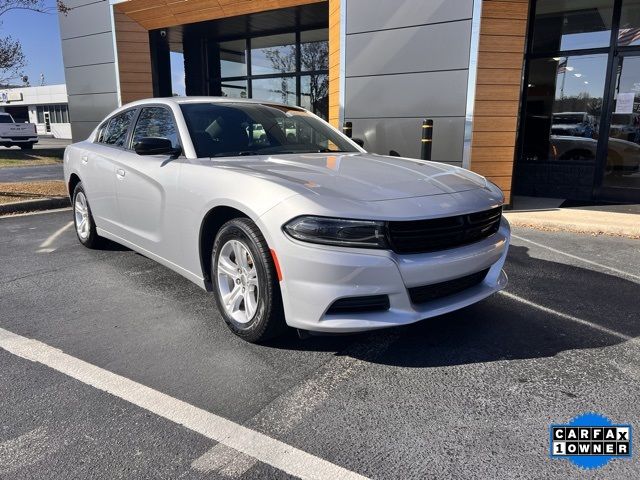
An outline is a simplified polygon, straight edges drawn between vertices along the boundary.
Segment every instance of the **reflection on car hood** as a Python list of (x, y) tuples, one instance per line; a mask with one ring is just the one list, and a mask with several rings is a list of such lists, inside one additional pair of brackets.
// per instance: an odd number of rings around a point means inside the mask
[(389, 157), (365, 153), (346, 153), (344, 154), (295, 154), (266, 156), (238, 157), (226, 159), (217, 158), (212, 160), (213, 164), (260, 176), (295, 187), (298, 192), (304, 194), (322, 195), (364, 201), (377, 201), (455, 193), (487, 187), (484, 178), (467, 170), (440, 163), (397, 157)]

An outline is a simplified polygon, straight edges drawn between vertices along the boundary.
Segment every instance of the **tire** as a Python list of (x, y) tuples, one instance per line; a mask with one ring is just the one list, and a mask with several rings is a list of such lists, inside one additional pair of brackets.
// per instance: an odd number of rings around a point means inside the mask
[(32, 143), (27, 143), (29, 144), (24, 144), (20, 145), (21, 150), (33, 150), (34, 146), (34, 144)]
[[(86, 194), (80, 181), (76, 186), (73, 192), (72, 199), (74, 225), (77, 237), (81, 244), (88, 248), (93, 249), (99, 247), (101, 240), (96, 231), (95, 223), (91, 211)], [(82, 227), (83, 218), (87, 223)]]
[[(218, 232), (214, 241), (211, 262), (211, 272), (214, 294), (219, 311), (230, 329), (238, 336), (251, 343), (260, 343), (282, 334), (286, 329), (278, 278), (269, 247), (257, 226), (249, 218), (235, 218), (224, 224)], [(236, 301), (231, 302), (231, 306), (226, 305), (224, 298), (229, 299), (235, 290)], [(239, 259), (236, 251), (241, 253)]]

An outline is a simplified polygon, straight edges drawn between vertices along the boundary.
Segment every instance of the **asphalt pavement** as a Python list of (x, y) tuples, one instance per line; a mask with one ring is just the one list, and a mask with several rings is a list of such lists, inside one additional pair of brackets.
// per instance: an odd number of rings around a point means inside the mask
[(73, 142), (69, 139), (62, 139), (45, 136), (40, 136), (38, 143), (34, 144), (34, 149), (51, 149), (58, 148), (63, 149), (67, 146)]
[[(636, 240), (516, 228), (506, 268), (510, 281), (507, 290), (469, 308), (407, 327), (367, 334), (299, 339), (292, 334), (266, 346), (248, 345), (229, 332), (217, 312), (212, 296), (171, 271), (138, 254), (114, 244), (100, 251), (87, 250), (76, 241), (70, 210), (0, 219), (0, 345), (0, 474), (2, 478), (289, 478), (283, 457), (271, 453), (284, 445), (292, 458), (307, 463), (302, 471), (328, 478), (317, 465), (333, 465), (349, 473), (378, 478), (637, 478), (640, 467), (637, 452), (632, 460), (614, 460), (598, 473), (585, 473), (568, 462), (548, 458), (548, 425), (564, 422), (585, 411), (596, 411), (619, 423), (630, 423), (640, 430), (640, 307), (640, 243)], [(263, 448), (254, 450), (228, 446), (241, 435), (235, 429), (216, 432), (227, 421), (255, 434)], [(43, 352), (37, 363), (25, 358), (31, 349)]]
[(58, 164), (32, 166), (5, 168), (0, 168), (0, 182), (40, 181), (47, 180), (64, 180), (63, 166), (61, 162)]

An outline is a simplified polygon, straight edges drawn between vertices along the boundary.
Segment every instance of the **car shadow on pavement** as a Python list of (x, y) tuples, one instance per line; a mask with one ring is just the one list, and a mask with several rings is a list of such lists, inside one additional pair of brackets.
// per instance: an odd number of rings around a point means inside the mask
[(98, 250), (109, 251), (130, 251), (130, 248), (110, 240), (106, 238), (101, 238), (99, 245)]
[[(506, 269), (510, 279), (507, 292), (547, 309), (537, 308), (501, 294), (497, 294), (479, 303), (455, 312), (423, 321), (415, 324), (386, 331), (390, 335), (396, 334), (397, 339), (383, 349), (348, 349), (336, 355), (348, 354), (369, 362), (404, 367), (435, 367), (518, 359), (550, 357), (567, 350), (599, 348), (615, 345), (625, 341), (624, 336), (634, 338), (640, 335), (640, 323), (638, 319), (638, 284), (620, 277), (584, 268), (531, 257), (526, 247), (511, 246)], [(310, 343), (291, 338), (278, 348), (339, 349), (335, 340), (344, 341), (344, 337), (317, 337)], [(352, 342), (375, 342), (384, 337), (383, 331), (350, 337)], [(601, 331), (578, 321), (561, 317), (548, 309), (583, 320), (618, 333), (620, 336)], [(299, 342), (296, 347), (289, 342)]]

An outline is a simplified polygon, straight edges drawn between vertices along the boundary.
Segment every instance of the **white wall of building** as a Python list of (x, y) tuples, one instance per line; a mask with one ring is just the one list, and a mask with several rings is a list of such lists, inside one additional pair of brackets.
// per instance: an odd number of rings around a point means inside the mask
[(59, 105), (63, 105), (68, 106), (68, 101), (66, 85), (63, 84), (59, 85), (54, 85), (30, 87), (21, 87), (6, 89), (0, 89), (0, 111), (6, 110), (6, 107), (28, 107), (28, 112), (29, 122), (36, 124), (37, 131), (39, 135), (53, 135), (55, 138), (72, 139), (71, 122), (60, 123), (55, 121), (54, 115), (49, 115), (49, 132), (45, 122), (39, 121), (37, 111), (38, 107), (42, 107), (46, 113), (49, 111), (48, 106)]

